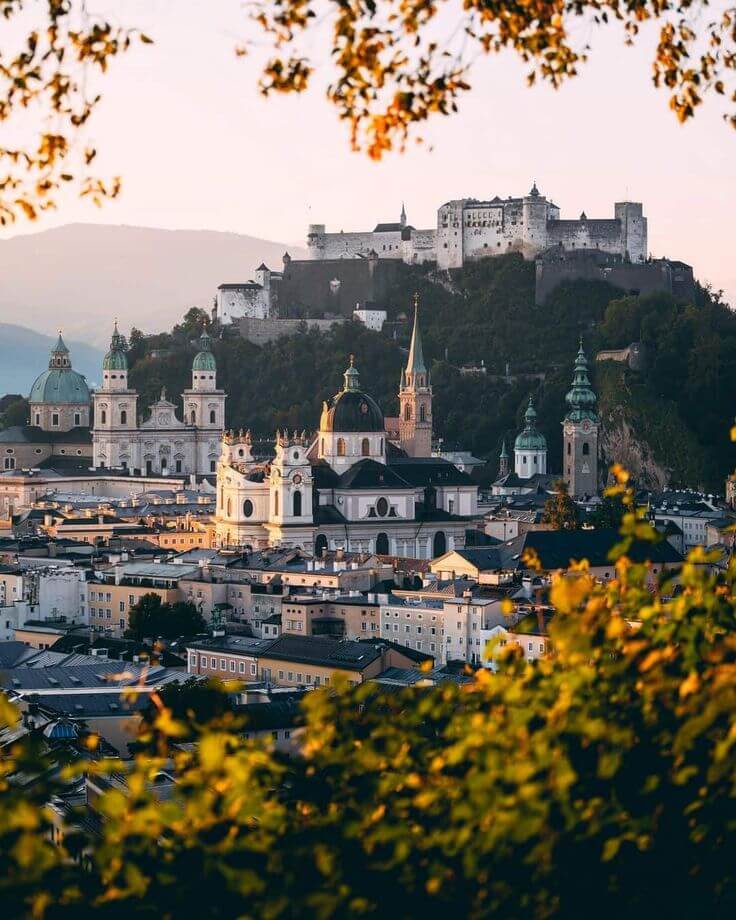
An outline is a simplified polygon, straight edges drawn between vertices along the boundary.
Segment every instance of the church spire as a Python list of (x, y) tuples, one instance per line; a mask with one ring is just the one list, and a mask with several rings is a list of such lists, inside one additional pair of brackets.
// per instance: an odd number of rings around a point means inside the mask
[(423, 350), (421, 334), (418, 320), (419, 300), (419, 294), (415, 292), (414, 299), (414, 318), (412, 335), (406, 368), (406, 375), (407, 381), (414, 380), (415, 375), (424, 374), (428, 376), (423, 354)]
[(585, 419), (592, 421), (597, 421), (596, 405), (597, 399), (596, 395), (592, 388), (588, 374), (588, 362), (583, 346), (582, 335), (579, 341), (579, 350), (575, 360), (572, 386), (565, 397), (569, 408), (566, 419), (573, 422), (581, 421)]
[(404, 203), (402, 200), (402, 204), (400, 218), (400, 225), (405, 228), (407, 224), (407, 217)]

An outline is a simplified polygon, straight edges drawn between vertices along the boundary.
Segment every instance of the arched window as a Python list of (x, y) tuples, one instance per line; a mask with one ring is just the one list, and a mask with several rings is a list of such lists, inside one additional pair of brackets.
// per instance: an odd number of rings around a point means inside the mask
[(121, 410), (120, 415), (120, 423), (123, 425), (127, 424), (127, 411), (125, 410)]
[(215, 410), (211, 410), (210, 413), (210, 424), (215, 424), (216, 422), (216, 414)]
[(408, 403), (405, 405), (404, 416), (405, 421), (407, 421), (411, 420), (411, 407)]
[(323, 534), (318, 534), (315, 540), (315, 556), (320, 557), (326, 552), (328, 548), (328, 544), (327, 537)]
[(370, 456), (370, 443), (368, 438), (363, 438), (361, 444), (361, 455), (365, 457)]
[(252, 501), (250, 499), (246, 499), (243, 504), (243, 515), (247, 518), (252, 516), (254, 508)]
[(293, 517), (300, 517), (302, 514), (302, 494), (300, 491), (296, 491), (293, 496)]
[(232, 512), (232, 504), (231, 497), (227, 499), (226, 513), (228, 517), (230, 517)]
[(381, 531), (376, 538), (376, 547), (375, 552), (379, 555), (390, 555), (390, 547), (388, 535)]
[(106, 424), (106, 412), (105, 410), (101, 410), (100, 418), (101, 424)]
[(433, 541), (433, 558), (443, 555), (447, 549), (447, 543), (445, 533), (439, 530), (435, 535)]
[(571, 455), (571, 442), (568, 441), (567, 444), (567, 454), (568, 456)]
[(274, 514), (277, 515), (279, 514), (279, 495), (278, 491), (274, 491)]
[(425, 423), (426, 419), (426, 408), (423, 404), (420, 407), (420, 421)]
[(584, 442), (582, 448), (582, 454), (586, 456), (590, 454), (590, 446), (588, 442)]
[(191, 414), (190, 421), (192, 425), (196, 425), (196, 411), (192, 409)]
[(345, 442), (343, 438), (338, 438), (337, 445), (337, 455), (340, 457), (344, 457), (346, 454), (346, 446)]
[(165, 456), (161, 458), (161, 472), (164, 473), (167, 469), (167, 459)]

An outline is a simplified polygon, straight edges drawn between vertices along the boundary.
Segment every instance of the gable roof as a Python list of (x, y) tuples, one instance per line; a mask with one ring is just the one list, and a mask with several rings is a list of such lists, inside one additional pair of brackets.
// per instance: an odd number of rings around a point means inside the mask
[[(592, 567), (611, 565), (609, 553), (622, 539), (615, 527), (587, 530), (565, 531), (530, 531), (502, 545), (499, 549), (504, 568), (526, 568), (521, 558), (527, 550), (536, 552), (544, 569), (551, 570), (568, 568), (572, 560), (587, 560)], [(683, 562), (683, 556), (668, 542), (664, 540), (657, 542), (635, 541), (626, 555), (636, 563), (644, 562), (677, 564)]]

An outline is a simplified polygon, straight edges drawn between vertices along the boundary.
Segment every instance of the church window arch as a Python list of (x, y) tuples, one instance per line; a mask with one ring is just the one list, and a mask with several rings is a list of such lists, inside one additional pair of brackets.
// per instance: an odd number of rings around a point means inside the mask
[(443, 531), (437, 531), (434, 536), (433, 541), (433, 558), (443, 555), (447, 550), (447, 542), (445, 534)]
[(384, 532), (382, 532), (377, 535), (375, 552), (379, 555), (390, 555), (390, 547), (388, 535)]
[(229, 518), (230, 517), (232, 513), (232, 502), (231, 498), (227, 498), (226, 513)]
[(166, 456), (162, 456), (161, 459), (160, 463), (161, 467), (161, 472), (163, 475), (166, 471), (168, 466), (168, 462)]
[(274, 491), (274, 513), (277, 517), (279, 513), (279, 495), (278, 491)]
[(346, 456), (346, 444), (344, 438), (338, 438), (337, 445), (337, 454), (340, 458)]
[(293, 517), (301, 517), (302, 513), (302, 495), (301, 491), (295, 491), (293, 497)]
[(106, 410), (102, 409), (100, 414), (100, 418), (101, 424), (106, 424)]
[(426, 420), (426, 408), (423, 404), (420, 407), (420, 422), (425, 422)]
[(211, 410), (210, 413), (210, 424), (215, 424), (216, 422), (216, 414), (215, 410)]
[(368, 438), (363, 438), (361, 444), (361, 454), (364, 458), (370, 456), (370, 442)]
[(127, 424), (127, 410), (123, 409), (120, 413), (120, 423), (123, 425)]
[(321, 533), (317, 535), (315, 542), (315, 556), (320, 557), (327, 551), (328, 547), (327, 537)]
[(570, 456), (572, 451), (571, 450), (571, 444), (568, 440), (567, 445), (567, 455)]
[(193, 425), (197, 424), (196, 423), (196, 411), (192, 409), (190, 417), (190, 423)]
[(411, 405), (407, 403), (405, 406), (404, 413), (404, 417), (405, 421), (410, 421), (411, 419)]
[(584, 442), (582, 446), (582, 454), (587, 457), (590, 453), (590, 446), (588, 442)]

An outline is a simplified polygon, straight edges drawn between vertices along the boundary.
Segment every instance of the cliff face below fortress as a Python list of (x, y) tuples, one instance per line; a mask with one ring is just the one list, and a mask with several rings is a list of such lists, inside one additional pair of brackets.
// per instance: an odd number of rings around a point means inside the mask
[(643, 386), (637, 374), (612, 361), (596, 364), (595, 375), (602, 426), (600, 445), (605, 468), (615, 462), (622, 464), (632, 474), (638, 485), (656, 490), (672, 487), (697, 486), (705, 487), (708, 480), (706, 453), (679, 415), (676, 405), (670, 401), (652, 396)]

